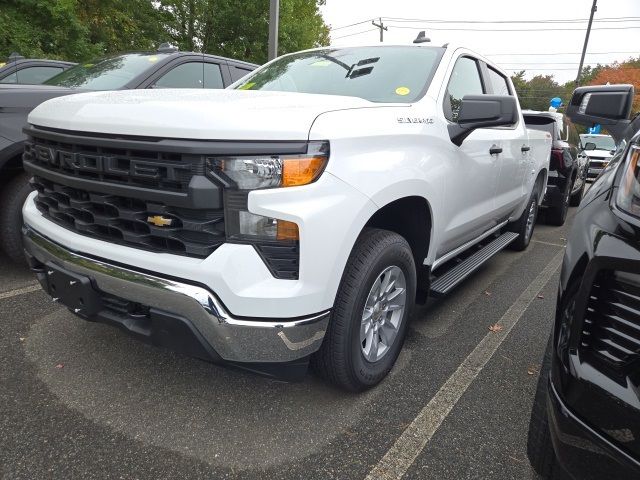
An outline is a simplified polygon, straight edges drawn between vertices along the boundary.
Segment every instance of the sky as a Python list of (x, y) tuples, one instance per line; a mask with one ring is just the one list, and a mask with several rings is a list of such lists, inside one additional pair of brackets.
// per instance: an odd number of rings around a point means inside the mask
[[(537, 74), (552, 74), (559, 83), (575, 80), (593, 0), (356, 0), (327, 0), (321, 10), (325, 21), (331, 28), (332, 46), (364, 45), (379, 43), (379, 30), (371, 24), (371, 19), (381, 17), (388, 30), (384, 32), (384, 44), (410, 44), (421, 29), (425, 30), (432, 43), (438, 45), (451, 42), (465, 46), (489, 58), (510, 73), (526, 69), (528, 79)], [(597, 8), (587, 50), (585, 65), (606, 64), (640, 56), (640, 0), (598, 0)], [(506, 21), (519, 21), (519, 23), (485, 23)], [(548, 29), (545, 31), (524, 31), (533, 29)], [(539, 20), (554, 20), (539, 24)], [(341, 28), (359, 22), (365, 23)], [(443, 19), (446, 23), (433, 21)], [(481, 31), (462, 31), (470, 29)]]

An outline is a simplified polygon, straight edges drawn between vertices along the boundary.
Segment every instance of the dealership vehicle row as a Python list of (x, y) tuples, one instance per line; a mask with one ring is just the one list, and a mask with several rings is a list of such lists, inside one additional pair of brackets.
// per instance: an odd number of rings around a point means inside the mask
[[(182, 354), (271, 378), (295, 381), (306, 380), (309, 366), (326, 382), (349, 392), (383, 391), (425, 359), (430, 341), (410, 336), (412, 328), (435, 338), (446, 334), (450, 350), (458, 337), (462, 350), (433, 364), (433, 378), (408, 375), (428, 396), (416, 417), (396, 414), (404, 427), (381, 438), (381, 450), (365, 461), (369, 479), (395, 468), (401, 476), (420, 478), (421, 468), (432, 469), (422, 451), (514, 328), (536, 300), (555, 295), (553, 279), (564, 255), (555, 320), (542, 365), (528, 367), (529, 377), (540, 372), (529, 427), (527, 454), (535, 473), (544, 478), (631, 478), (640, 475), (638, 368), (640, 361), (640, 116), (630, 120), (635, 90), (629, 84), (577, 88), (564, 113), (522, 110), (510, 76), (486, 58), (462, 46), (429, 44), (421, 33), (412, 45), (321, 48), (285, 55), (259, 67), (234, 60), (181, 51), (165, 44), (156, 52), (126, 54), (70, 68), (39, 85), (0, 85), (0, 171), (4, 172), (0, 206), (0, 244), (11, 259), (24, 259), (57, 308), (17, 322), (23, 347), (8, 343), (7, 362), (19, 362), (24, 352), (35, 366), (52, 352), (71, 358), (79, 372), (91, 329), (82, 320), (114, 326), (138, 340)], [(414, 324), (417, 316), (444, 308), (458, 289), (477, 289), (473, 278), (504, 263), (496, 278), (509, 277), (521, 296), (495, 301), (495, 310), (504, 314), (489, 325), (475, 325), (451, 310), (450, 314), (469, 331)], [(62, 402), (94, 419), (83, 403), (100, 404), (88, 382), (79, 402), (70, 398), (64, 386), (39, 365), (39, 376)], [(150, 425), (162, 446), (235, 473), (232, 453), (226, 465), (210, 458), (210, 450), (162, 443), (168, 427)], [(300, 454), (304, 461), (345, 439), (336, 433)], [(7, 305), (36, 291), (34, 283), (0, 293)], [(468, 300), (491, 316), (490, 288)], [(115, 421), (117, 432), (138, 438), (135, 415), (128, 422)], [(598, 132), (601, 124), (611, 135), (577, 134), (576, 124)], [(537, 241), (534, 229), (540, 214), (549, 225)], [(567, 220), (574, 222), (571, 234), (561, 233)], [(527, 270), (528, 262), (542, 262), (539, 270)], [(473, 375), (459, 373), (468, 361)], [(51, 336), (51, 346), (33, 339)], [(528, 274), (511, 277), (510, 267)], [(391, 458), (402, 449), (405, 461)], [(422, 415), (435, 415), (426, 427)], [(118, 396), (118, 387), (104, 397)]]

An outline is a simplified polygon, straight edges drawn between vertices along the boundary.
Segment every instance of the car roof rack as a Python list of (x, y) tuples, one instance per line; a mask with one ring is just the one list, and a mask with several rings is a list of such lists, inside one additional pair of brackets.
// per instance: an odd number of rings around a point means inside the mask
[(161, 43), (157, 50), (158, 53), (171, 53), (178, 52), (179, 48), (176, 46), (168, 42), (163, 42), (165, 43)]
[(14, 62), (26, 58), (15, 51), (8, 56), (8, 61), (10, 62)]
[(420, 31), (418, 35), (413, 41), (414, 44), (428, 43), (431, 41), (430, 38), (426, 37), (426, 32), (424, 31)]

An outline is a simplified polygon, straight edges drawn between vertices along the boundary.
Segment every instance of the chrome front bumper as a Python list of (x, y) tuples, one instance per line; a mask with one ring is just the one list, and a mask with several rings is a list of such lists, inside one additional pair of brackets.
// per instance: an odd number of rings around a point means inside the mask
[(24, 228), (24, 246), (27, 252), (43, 264), (51, 262), (71, 272), (91, 278), (96, 288), (100, 291), (132, 302), (136, 302), (169, 313), (179, 315), (190, 322), (223, 360), (231, 362), (256, 363), (289, 362), (303, 358), (319, 350), (329, 322), (329, 311), (301, 318), (289, 319), (258, 319), (235, 318), (230, 315), (212, 292), (205, 288), (118, 266), (72, 252), (42, 236), (29, 227)]

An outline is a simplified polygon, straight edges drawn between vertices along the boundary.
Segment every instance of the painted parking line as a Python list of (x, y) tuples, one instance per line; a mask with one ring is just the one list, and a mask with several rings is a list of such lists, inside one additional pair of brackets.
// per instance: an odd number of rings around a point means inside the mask
[(558, 269), (562, 261), (564, 250), (560, 250), (511, 306), (497, 323), (503, 327), (501, 331), (488, 333), (480, 342), (405, 430), (364, 480), (400, 480), (430, 440), (464, 393), (485, 366), (533, 301)]
[(5, 292), (0, 293), (0, 300), (17, 296), (29, 293), (40, 290), (42, 288), (38, 282), (33, 282), (27, 286), (17, 289), (12, 290)]

